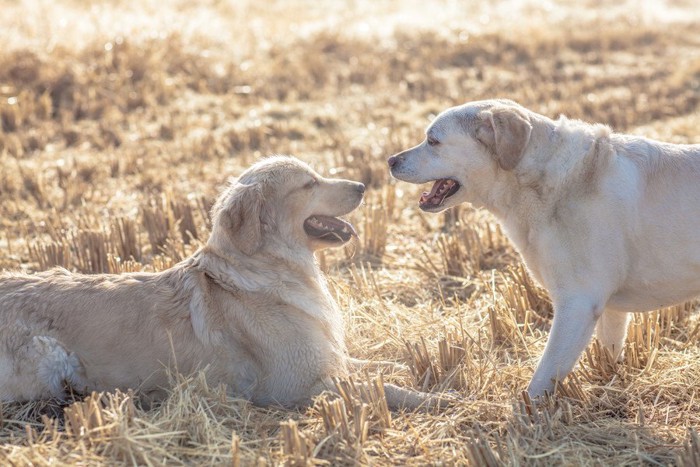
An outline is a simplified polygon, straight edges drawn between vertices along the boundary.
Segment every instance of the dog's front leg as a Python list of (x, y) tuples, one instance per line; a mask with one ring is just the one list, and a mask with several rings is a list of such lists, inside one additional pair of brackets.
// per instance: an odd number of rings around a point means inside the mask
[[(429, 410), (438, 407), (445, 407), (457, 400), (453, 397), (446, 397), (435, 394), (427, 393), (404, 388), (388, 383), (383, 383), (383, 389), (389, 410)], [(302, 401), (301, 405), (308, 405), (314, 397), (326, 391), (340, 395), (340, 391), (331, 378), (324, 378), (311, 388), (309, 398)], [(368, 382), (356, 382), (355, 384), (367, 387)]]
[(578, 296), (578, 297), (555, 301), (553, 322), (549, 337), (543, 354), (528, 388), (528, 394), (532, 397), (542, 396), (546, 392), (552, 392), (554, 385), (553, 380), (559, 380), (565, 377), (572, 369), (583, 351), (590, 341), (597, 321), (603, 310), (603, 302), (586, 296)]
[(405, 365), (400, 363), (385, 361), (374, 361), (358, 359), (349, 357), (347, 361), (349, 368), (354, 372), (360, 372), (364, 370), (375, 371), (387, 370), (392, 372), (397, 371), (409, 372), (409, 368)]
[(392, 410), (419, 410), (428, 410), (436, 408), (444, 408), (456, 401), (457, 398), (441, 396), (436, 394), (421, 392), (400, 387), (392, 384), (384, 383), (384, 391), (388, 407)]

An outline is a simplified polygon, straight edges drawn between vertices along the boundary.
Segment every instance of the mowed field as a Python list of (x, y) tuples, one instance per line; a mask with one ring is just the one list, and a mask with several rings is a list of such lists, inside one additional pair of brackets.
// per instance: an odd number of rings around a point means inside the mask
[(593, 342), (577, 369), (547, 402), (535, 408), (522, 396), (548, 335), (553, 311), (547, 294), (530, 279), (517, 253), (489, 213), (464, 206), (440, 215), (423, 214), (416, 206), (423, 187), (391, 180), (385, 158), (420, 141), (427, 123), (443, 108), (472, 100), (497, 97), (510, 98), (540, 113), (608, 123), (613, 129), (675, 142), (700, 143), (700, 17), (694, 1), (452, 1), (240, 1), (170, 2), (123, 0), (113, 2), (0, 0), (0, 269), (38, 271), (58, 265), (83, 273), (165, 269), (194, 252), (208, 237), (210, 207), (219, 189), (258, 158), (277, 153), (297, 155), (325, 175), (360, 180), (369, 186), (364, 205), (350, 216), (359, 233), (358, 242), (318, 256), (344, 315), (350, 355), (406, 363), (412, 372), (384, 375), (385, 381), (433, 392), (448, 391), (459, 400), (451, 407), (426, 413), (387, 413), (374, 400), (319, 398), (313, 407), (297, 411), (255, 407), (205, 383), (200, 375), (173, 375), (174, 391), (164, 404), (146, 410), (128, 393), (94, 395), (63, 406), (57, 403), (3, 404), (0, 419), (0, 465), (122, 464), (167, 465), (355, 465), (498, 465), (659, 465), (700, 463), (700, 440), (691, 428), (700, 425), (700, 323), (697, 302), (634, 317), (623, 363), (615, 363)]

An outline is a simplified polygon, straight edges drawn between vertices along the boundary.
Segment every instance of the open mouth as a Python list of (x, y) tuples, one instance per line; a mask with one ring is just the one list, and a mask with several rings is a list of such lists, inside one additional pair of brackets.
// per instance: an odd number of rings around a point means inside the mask
[(349, 222), (339, 218), (329, 216), (317, 215), (312, 215), (304, 221), (304, 229), (307, 235), (313, 238), (331, 243), (345, 243), (349, 241), (353, 235), (357, 236), (355, 229)]
[(420, 208), (430, 210), (437, 208), (444, 204), (445, 200), (458, 192), (461, 186), (457, 181), (449, 179), (438, 179), (434, 184), (430, 192), (425, 192), (421, 195), (419, 203)]

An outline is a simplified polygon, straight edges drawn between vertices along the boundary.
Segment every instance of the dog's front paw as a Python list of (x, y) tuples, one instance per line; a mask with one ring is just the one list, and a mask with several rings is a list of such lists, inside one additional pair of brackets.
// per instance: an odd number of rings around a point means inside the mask
[(435, 409), (442, 410), (452, 407), (464, 400), (456, 390), (450, 390), (440, 393), (420, 393), (423, 399), (418, 410), (431, 410)]
[(442, 409), (454, 406), (460, 402), (464, 400), (464, 399), (457, 391), (453, 390), (449, 390), (434, 396), (437, 399), (435, 407)]
[(548, 394), (552, 393), (554, 388), (554, 384), (552, 380), (545, 381), (536, 379), (533, 379), (528, 386), (526, 393), (528, 397), (532, 400), (536, 400), (543, 397)]
[(394, 363), (390, 366), (392, 367), (385, 368), (393, 372), (401, 372), (410, 373), (410, 369), (407, 365), (400, 363)]
[(367, 370), (370, 371), (378, 371), (387, 374), (398, 373), (403, 372), (410, 373), (410, 369), (407, 365), (400, 363), (388, 361), (374, 361), (352, 358), (348, 358), (347, 362), (353, 371), (358, 372)]

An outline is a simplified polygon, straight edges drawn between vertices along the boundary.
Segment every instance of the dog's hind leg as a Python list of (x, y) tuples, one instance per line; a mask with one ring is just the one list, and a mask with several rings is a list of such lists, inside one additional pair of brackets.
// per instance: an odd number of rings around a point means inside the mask
[(66, 397), (66, 386), (82, 392), (86, 386), (84, 379), (84, 370), (78, 358), (74, 353), (67, 351), (61, 343), (52, 337), (44, 336), (35, 336), (33, 339), (34, 350), (36, 354), (37, 368), (37, 372), (40, 381), (46, 385), (52, 397), (63, 399)]
[(596, 328), (596, 337), (605, 348), (610, 352), (614, 359), (619, 361), (621, 358), (631, 314), (629, 313), (606, 309), (598, 321)]
[(64, 346), (54, 338), (49, 336), (33, 336), (29, 328), (21, 325), (0, 328), (0, 400), (11, 401), (21, 401), (52, 398), (64, 399), (66, 395), (65, 389), (67, 385), (80, 390), (85, 389), (84, 371), (76, 355), (66, 350)]

